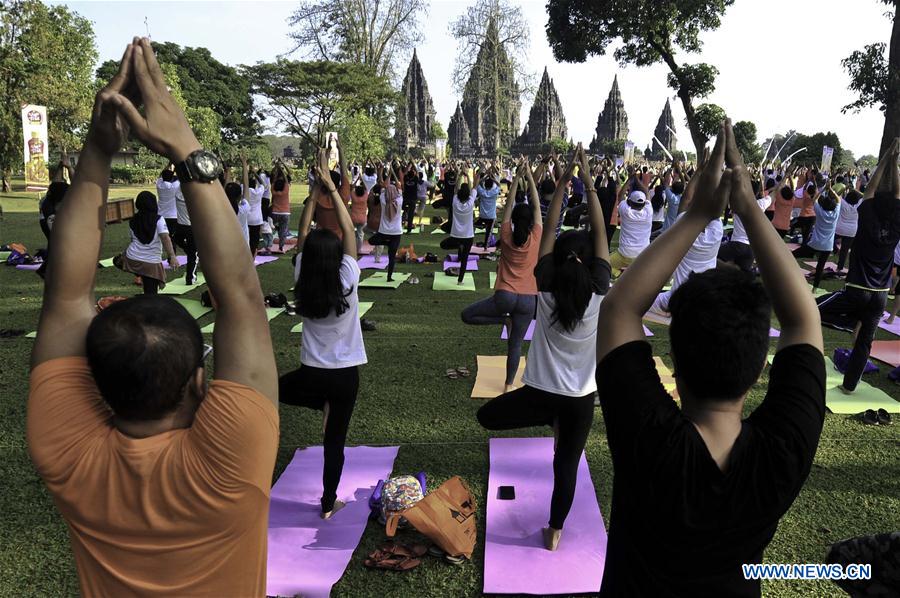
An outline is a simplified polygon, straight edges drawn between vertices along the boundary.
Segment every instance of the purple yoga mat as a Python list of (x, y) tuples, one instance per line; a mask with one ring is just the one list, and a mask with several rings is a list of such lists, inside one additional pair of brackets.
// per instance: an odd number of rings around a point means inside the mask
[[(176, 258), (180, 266), (185, 266), (187, 262), (187, 256), (183, 255), (177, 255)], [(170, 267), (167, 260), (163, 260), (163, 267), (168, 270)]]
[(780, 336), (780, 332), (779, 330), (772, 327), (770, 327), (769, 337), (772, 338), (779, 338)]
[[(553, 482), (552, 464), (553, 452), (553, 438), (491, 438), (490, 443), (490, 467), (487, 497), (487, 518), (483, 593), (544, 595), (590, 593), (598, 592), (602, 581), (606, 551), (607, 535), (584, 453), (580, 459), (574, 501), (557, 551), (551, 552), (543, 547), (542, 528), (547, 526)], [(498, 500), (497, 495), (499, 486), (514, 485), (516, 498), (512, 500)]]
[(354, 447), (345, 449), (345, 464), (337, 495), (348, 505), (327, 521), (320, 518), (320, 500), (322, 489), (323, 447), (318, 446), (298, 451), (272, 489), (268, 529), (267, 595), (291, 596), (301, 595), (305, 598), (328, 597), (332, 587), (342, 576), (366, 526), (370, 512), (368, 500), (378, 481), (390, 475), (399, 447)]
[(35, 271), (39, 269), (41, 265), (42, 264), (23, 264), (21, 265), (17, 265), (16, 268), (18, 270), (24, 270)]
[[(533, 337), (536, 321), (532, 320), (529, 326), (526, 331), (524, 339), (526, 341), (531, 341)], [(501, 340), (508, 340), (508, 332), (505, 324), (502, 328), (501, 336)], [(654, 336), (653, 332), (648, 328), (644, 324), (643, 330), (646, 337), (650, 337)]]
[(388, 262), (387, 256), (382, 256), (379, 263), (375, 263), (375, 256), (371, 255), (363, 255), (358, 261), (359, 269), (377, 269), (382, 270), (387, 268)]
[[(467, 260), (467, 272), (478, 271), (478, 258)], [(444, 261), (443, 266), (444, 272), (449, 268), (459, 268), (461, 264), (459, 261)]]
[(261, 255), (256, 255), (254, 262), (255, 266), (258, 266), (275, 261), (279, 258), (271, 255), (267, 256)]
[(895, 335), (900, 336), (900, 316), (894, 320), (893, 324), (888, 324), (886, 321), (890, 314), (884, 311), (882, 319), (879, 323), (879, 327)]

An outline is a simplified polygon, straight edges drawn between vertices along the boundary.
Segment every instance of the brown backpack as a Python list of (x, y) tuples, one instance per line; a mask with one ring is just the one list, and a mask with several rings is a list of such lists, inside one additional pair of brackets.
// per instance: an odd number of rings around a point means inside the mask
[(401, 513), (413, 527), (431, 540), (450, 556), (463, 556), (470, 559), (474, 549), (477, 534), (476, 519), (477, 502), (463, 479), (455, 475), (413, 506)]

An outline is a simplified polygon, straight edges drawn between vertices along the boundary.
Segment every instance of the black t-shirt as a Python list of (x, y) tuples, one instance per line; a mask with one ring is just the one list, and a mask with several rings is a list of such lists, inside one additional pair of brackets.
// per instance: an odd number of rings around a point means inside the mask
[(745, 421), (732, 449), (727, 472), (720, 471), (695, 426), (685, 417), (661, 384), (653, 361), (651, 347), (646, 341), (634, 341), (613, 350), (597, 365), (596, 378), (614, 470), (612, 506), (604, 576), (600, 596), (705, 597), (747, 597), (760, 595), (760, 582), (744, 580), (741, 564), (762, 562), (763, 551), (773, 537), (780, 519), (795, 499), (809, 473), (824, 422), (825, 371), (822, 353), (810, 345), (793, 345), (776, 353), (765, 400)]
[(444, 183), (442, 189), (442, 196), (445, 201), (452, 201), (452, 199), (457, 178), (457, 173), (453, 171), (446, 171), (444, 175)]
[(879, 197), (863, 201), (858, 207), (858, 227), (850, 256), (849, 269), (846, 282), (866, 288), (880, 290), (889, 288), (894, 249), (900, 240), (900, 200), (888, 197)]
[[(611, 277), (611, 267), (609, 263), (601, 258), (596, 257), (589, 260), (588, 268), (594, 294), (605, 295), (609, 288), (609, 284)], [(539, 259), (534, 271), (538, 289), (541, 292), (551, 292), (551, 285), (553, 280), (554, 272), (553, 254), (551, 253)]]
[(404, 180), (402, 195), (404, 204), (415, 204), (417, 200), (417, 194), (418, 180), (417, 175), (407, 174)]

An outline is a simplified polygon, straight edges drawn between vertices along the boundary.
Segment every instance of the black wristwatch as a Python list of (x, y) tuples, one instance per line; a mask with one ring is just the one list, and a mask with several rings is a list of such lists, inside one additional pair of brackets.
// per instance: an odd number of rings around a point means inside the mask
[(185, 160), (174, 165), (176, 175), (179, 181), (183, 184), (194, 181), (204, 183), (209, 183), (215, 181), (222, 174), (223, 170), (221, 163), (216, 155), (203, 149), (199, 149), (191, 153)]

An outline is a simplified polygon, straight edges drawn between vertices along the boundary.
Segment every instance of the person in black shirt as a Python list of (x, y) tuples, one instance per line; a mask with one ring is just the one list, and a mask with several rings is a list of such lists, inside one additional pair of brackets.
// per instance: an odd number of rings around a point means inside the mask
[[(824, 420), (825, 374), (820, 320), (811, 293), (791, 254), (756, 204), (747, 170), (736, 147), (730, 121), (725, 120), (712, 153), (700, 172), (694, 202), (683, 216), (640, 255), (607, 294), (598, 316), (597, 383), (614, 470), (610, 526), (601, 596), (715, 597), (760, 596), (760, 582), (743, 578), (742, 564), (759, 563), (780, 519), (794, 501), (810, 471)], [(692, 275), (671, 297), (671, 349), (681, 409), (665, 391), (656, 372), (649, 343), (645, 339), (640, 320), (695, 239), (710, 221), (720, 217), (727, 202), (745, 225), (762, 277), (762, 286), (747, 273), (729, 268)], [(768, 335), (772, 306), (783, 327), (765, 401), (746, 419), (742, 419), (743, 401), (764, 367), (769, 345)]]
[(900, 240), (900, 175), (897, 164), (900, 147), (897, 139), (883, 156), (866, 189), (865, 200), (858, 207), (858, 228), (850, 258), (850, 264), (845, 289), (820, 297), (817, 301), (823, 323), (839, 329), (851, 330), (858, 325), (854, 346), (846, 366), (841, 389), (846, 393), (853, 392), (861, 378), (868, 359), (876, 330), (885, 310), (891, 279), (894, 250)]

